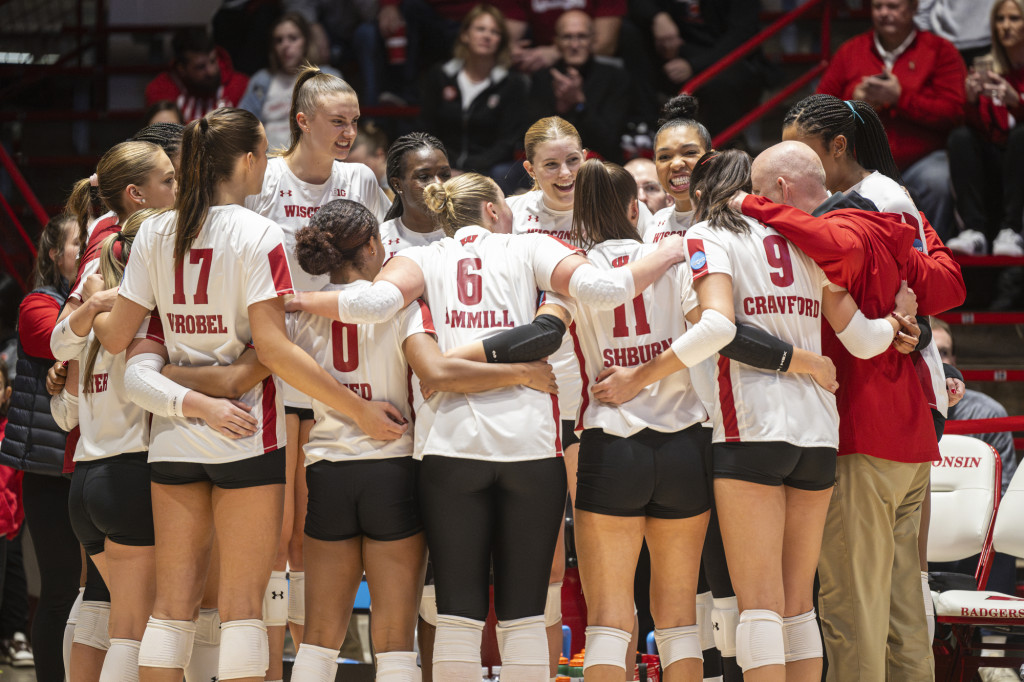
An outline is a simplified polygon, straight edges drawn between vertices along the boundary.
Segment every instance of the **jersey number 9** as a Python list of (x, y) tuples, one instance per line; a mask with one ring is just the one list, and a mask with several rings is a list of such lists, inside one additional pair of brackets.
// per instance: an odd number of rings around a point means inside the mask
[(770, 235), (765, 237), (763, 242), (768, 263), (774, 268), (779, 268), (779, 272), (771, 272), (770, 276), (772, 283), (779, 287), (787, 287), (793, 284), (794, 278), (789, 245), (784, 237), (777, 235)]

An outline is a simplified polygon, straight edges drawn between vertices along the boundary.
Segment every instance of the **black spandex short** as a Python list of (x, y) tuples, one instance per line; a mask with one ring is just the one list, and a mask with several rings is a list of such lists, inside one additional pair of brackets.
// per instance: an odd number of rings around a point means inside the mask
[(611, 435), (600, 429), (587, 429), (582, 433), (577, 478), (576, 507), (584, 511), (613, 516), (644, 516), (667, 519), (681, 519), (698, 515), (711, 509), (711, 497), (706, 474), (704, 451), (707, 437), (699, 424), (680, 431), (668, 434), (646, 429), (627, 438)]
[(123, 454), (98, 460), (78, 462), (72, 477), (68, 503), (71, 525), (78, 539), (90, 556), (103, 552), (106, 537), (117, 544), (133, 546), (153, 546), (154, 534), (150, 487), (150, 469), (145, 452)]
[(284, 447), (264, 454), (226, 463), (205, 464), (193, 462), (155, 462), (151, 464), (151, 482), (165, 485), (181, 485), (199, 482), (210, 482), (223, 489), (238, 489), (277, 484), (286, 484), (286, 457)]
[(571, 420), (561, 420), (561, 444), (563, 452), (569, 447), (580, 442), (575, 430), (575, 421)]
[(285, 409), (285, 415), (297, 415), (300, 421), (314, 420), (314, 413), (311, 408), (287, 406), (286, 404)]
[(713, 469), (715, 478), (731, 478), (771, 486), (784, 485), (802, 490), (815, 491), (829, 489), (835, 484), (837, 449), (824, 447), (804, 448), (784, 442), (750, 442), (746, 443), (715, 443), (713, 447)]
[(337, 462), (324, 460), (313, 463), (306, 468), (308, 499), (304, 533), (312, 538), (323, 541), (340, 541), (363, 535), (375, 541), (395, 541), (415, 535), (423, 529), (418, 510), (417, 479), (419, 463), (409, 456), (374, 460)]

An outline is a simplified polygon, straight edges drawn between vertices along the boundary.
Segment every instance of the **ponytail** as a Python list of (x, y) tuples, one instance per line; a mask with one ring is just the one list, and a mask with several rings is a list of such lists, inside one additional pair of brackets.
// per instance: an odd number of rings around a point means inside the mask
[(582, 164), (577, 175), (574, 197), (574, 206), (571, 233), (572, 240), (586, 249), (610, 239), (631, 239), (642, 242), (639, 234), (628, 218), (628, 208), (631, 201), (637, 199), (637, 185), (631, 174), (617, 164), (591, 159)]
[(293, 88), (291, 108), (289, 114), (289, 127), (291, 135), (290, 146), (279, 155), (287, 157), (295, 152), (301, 140), (303, 133), (297, 122), (297, 113), (305, 113), (307, 117), (315, 116), (326, 97), (332, 94), (342, 94), (357, 98), (355, 90), (340, 77), (325, 73), (307, 62), (300, 70)]
[(78, 226), (80, 244), (79, 257), (83, 254), (87, 246), (88, 238), (88, 226), (93, 217), (93, 187), (89, 178), (82, 178), (75, 183), (65, 206), (65, 212), (67, 216), (75, 220)]
[(711, 228), (721, 228), (736, 233), (742, 234), (749, 232), (749, 226), (742, 214), (731, 208), (729, 203), (734, 194), (739, 191), (751, 192), (751, 160), (748, 154), (740, 150), (731, 149), (720, 152), (709, 152), (702, 156), (691, 173), (690, 193), (696, 216), (700, 221), (707, 221)]
[(501, 193), (494, 181), (482, 175), (470, 172), (457, 176), (443, 183), (433, 183), (424, 188), (424, 198), (427, 208), (435, 215), (437, 222), (442, 228), (447, 236), (452, 237), (460, 228), (470, 225), (476, 225), (481, 222), (483, 205), (488, 202), (496, 203), (501, 197)]

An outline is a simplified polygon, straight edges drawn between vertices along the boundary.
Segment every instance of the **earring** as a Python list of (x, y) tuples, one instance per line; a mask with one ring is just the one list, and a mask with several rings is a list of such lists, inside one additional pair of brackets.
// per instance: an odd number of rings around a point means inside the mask
[(142, 198), (141, 201), (142, 204), (145, 204), (146, 203), (146, 199), (144, 198)]

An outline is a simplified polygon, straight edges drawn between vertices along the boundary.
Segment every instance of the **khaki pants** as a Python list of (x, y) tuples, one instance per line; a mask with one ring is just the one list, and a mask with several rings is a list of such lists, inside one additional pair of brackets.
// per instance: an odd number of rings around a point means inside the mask
[(819, 566), (820, 591), (819, 608), (828, 665), (827, 682), (931, 682), (934, 678), (934, 662), (924, 613), (918, 546), (921, 506), (929, 481), (930, 463), (914, 464), (893, 462), (861, 454), (838, 457), (836, 486), (828, 511)]

